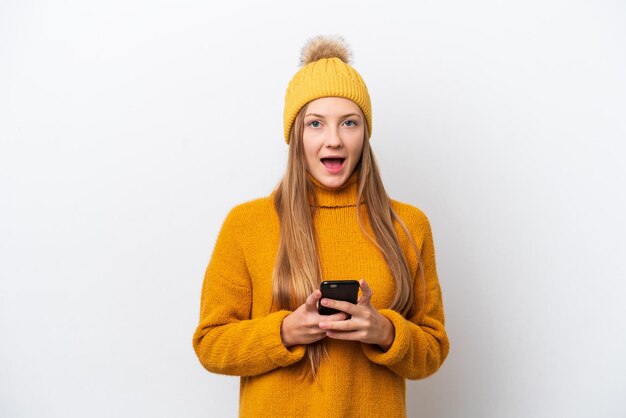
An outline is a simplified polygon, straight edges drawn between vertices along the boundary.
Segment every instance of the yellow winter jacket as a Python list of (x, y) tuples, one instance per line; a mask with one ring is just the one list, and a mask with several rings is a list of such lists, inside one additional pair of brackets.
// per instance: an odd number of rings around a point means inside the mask
[[(210, 372), (241, 376), (239, 412), (240, 417), (379, 417), (390, 418), (406, 416), (405, 397), (405, 379), (419, 379), (429, 376), (439, 368), (448, 354), (449, 344), (445, 329), (441, 289), (437, 277), (434, 248), (429, 220), (419, 208), (392, 200), (392, 206), (405, 223), (421, 252), (425, 278), (426, 297), (424, 314), (407, 318), (388, 308), (394, 295), (394, 280), (380, 252), (361, 232), (356, 217), (357, 172), (355, 172), (340, 190), (329, 190), (313, 179), (318, 202), (313, 220), (317, 235), (323, 280), (365, 279), (373, 292), (371, 304), (394, 324), (395, 340), (388, 351), (384, 352), (376, 345), (325, 338), (328, 356), (321, 361), (316, 381), (300, 378), (305, 346), (283, 347), (280, 335), (281, 322), (290, 311), (271, 311), (272, 297), (272, 274), (279, 242), (279, 219), (273, 205), (273, 195), (241, 204), (233, 208), (224, 221), (207, 268), (202, 289), (199, 324), (193, 338), (193, 346), (202, 365)], [(418, 258), (400, 225), (394, 226), (412, 271), (416, 272)], [(415, 302), (422, 303), (423, 297), (418, 297), (418, 279), (414, 276)]]

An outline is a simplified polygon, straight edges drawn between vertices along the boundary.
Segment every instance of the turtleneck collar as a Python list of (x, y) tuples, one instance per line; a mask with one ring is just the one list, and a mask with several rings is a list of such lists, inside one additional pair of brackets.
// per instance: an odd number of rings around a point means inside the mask
[[(317, 198), (317, 207), (341, 207), (356, 206), (356, 202), (358, 189), (358, 170), (354, 170), (352, 174), (344, 184), (338, 188), (328, 188), (315, 179), (311, 174), (307, 172), (307, 177), (313, 185), (313, 190)], [(309, 201), (312, 206), (313, 204), (313, 200), (312, 196), (309, 196)]]

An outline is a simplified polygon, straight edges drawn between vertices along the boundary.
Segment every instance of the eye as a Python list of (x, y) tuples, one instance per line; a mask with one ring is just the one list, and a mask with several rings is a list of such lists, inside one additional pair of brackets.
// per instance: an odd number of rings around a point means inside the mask
[(358, 123), (354, 120), (346, 120), (343, 124), (349, 127), (353, 127), (358, 125)]
[(310, 121), (312, 122), (307, 123), (307, 126), (312, 126), (310, 127), (317, 128), (321, 126), (321, 125), (320, 121), (316, 120)]

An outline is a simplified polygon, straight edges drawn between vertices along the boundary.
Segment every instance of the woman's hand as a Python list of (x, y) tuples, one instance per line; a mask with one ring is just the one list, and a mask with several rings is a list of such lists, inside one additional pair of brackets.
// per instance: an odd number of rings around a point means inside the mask
[(326, 331), (326, 335), (331, 338), (346, 340), (358, 341), (366, 343), (379, 345), (383, 351), (387, 351), (392, 345), (395, 335), (395, 330), (391, 321), (379, 313), (370, 303), (372, 292), (365, 280), (360, 280), (360, 286), (363, 294), (356, 305), (349, 302), (327, 299), (326, 298), (321, 301), (322, 305), (339, 310), (351, 315), (351, 319), (347, 320), (334, 320), (332, 316), (324, 317), (319, 325), (321, 331)]
[(281, 327), (281, 336), (283, 344), (288, 348), (295, 345), (304, 344), (310, 344), (323, 339), (326, 335), (326, 331), (319, 327), (320, 322), (324, 320), (340, 322), (346, 319), (347, 315), (342, 312), (328, 316), (323, 316), (318, 313), (317, 303), (322, 297), (321, 291), (318, 289), (308, 296), (304, 304), (303, 304), (290, 314), (284, 318)]

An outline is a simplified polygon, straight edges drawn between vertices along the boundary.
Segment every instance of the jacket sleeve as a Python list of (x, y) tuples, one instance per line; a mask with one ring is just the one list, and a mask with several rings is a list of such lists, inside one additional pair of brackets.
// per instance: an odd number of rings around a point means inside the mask
[(282, 320), (291, 312), (283, 310), (271, 313), (263, 317), (251, 319), (252, 293), (252, 286), (243, 250), (237, 238), (246, 232), (246, 223), (240, 220), (235, 207), (227, 216), (217, 239), (212, 256), (205, 273), (201, 297), (200, 320), (193, 337), (193, 347), (202, 365), (210, 372), (230, 375), (249, 376), (264, 373), (276, 368), (288, 366), (302, 359), (305, 351), (305, 346), (295, 346), (288, 349), (283, 345), (280, 334)]
[[(420, 286), (421, 274), (415, 275), (415, 313), (408, 319), (392, 309), (383, 309), (378, 311), (391, 321), (395, 329), (395, 337), (390, 349), (384, 352), (377, 345), (361, 344), (365, 355), (373, 362), (387, 367), (400, 376), (410, 379), (420, 379), (429, 376), (438, 370), (449, 353), (449, 342), (445, 328), (445, 323), (441, 289), (437, 277), (434, 247), (430, 225), (424, 214), (421, 228), (422, 232), (421, 259), (425, 283)], [(426, 288), (424, 293), (417, 291)]]

